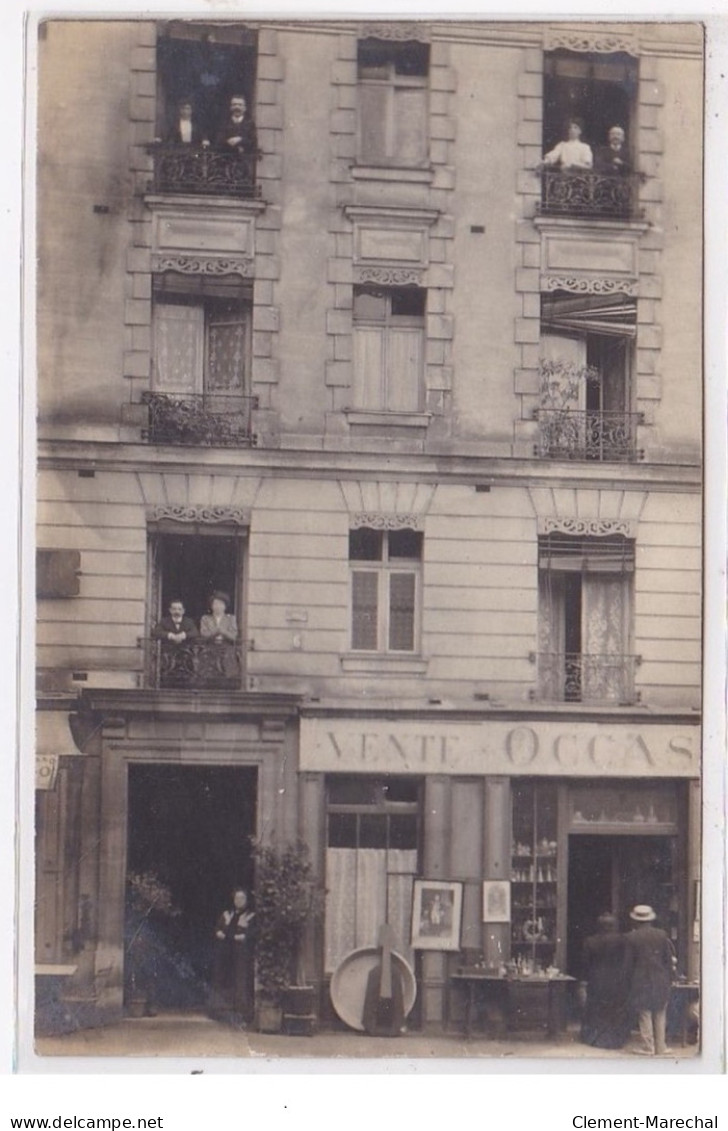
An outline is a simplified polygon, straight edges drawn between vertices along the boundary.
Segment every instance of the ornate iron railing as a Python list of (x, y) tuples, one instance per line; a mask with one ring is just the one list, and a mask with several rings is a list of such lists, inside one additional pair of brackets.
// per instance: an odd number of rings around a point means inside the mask
[(148, 687), (166, 689), (186, 689), (237, 690), (241, 688), (242, 674), (242, 648), (238, 645), (225, 642), (219, 643), (203, 638), (188, 640), (178, 644), (147, 638), (142, 641), (145, 653), (145, 680)]
[(540, 212), (545, 215), (583, 216), (626, 219), (638, 216), (638, 196), (639, 174), (606, 174), (587, 171), (563, 171), (543, 170), (542, 175), (542, 194)]
[(637, 448), (637, 427), (643, 420), (643, 414), (597, 410), (541, 409), (536, 412), (539, 424), (539, 438), (535, 453), (546, 458), (569, 460), (584, 460), (630, 462), (640, 459), (643, 453)]
[(253, 198), (260, 197), (260, 189), (256, 182), (257, 154), (243, 154), (223, 152), (211, 147), (200, 148), (182, 144), (155, 143), (148, 148), (154, 159), (153, 191), (162, 194), (198, 194)]
[(149, 412), (148, 425), (141, 433), (149, 443), (220, 447), (235, 447), (254, 446), (257, 440), (251, 429), (251, 410), (258, 407), (258, 397), (215, 393), (205, 394), (172, 394), (156, 392), (144, 392), (141, 397)]
[(602, 702), (629, 704), (635, 702), (635, 671), (639, 660), (638, 656), (618, 654), (553, 653), (538, 653), (538, 668), (539, 698), (553, 701), (593, 703)]

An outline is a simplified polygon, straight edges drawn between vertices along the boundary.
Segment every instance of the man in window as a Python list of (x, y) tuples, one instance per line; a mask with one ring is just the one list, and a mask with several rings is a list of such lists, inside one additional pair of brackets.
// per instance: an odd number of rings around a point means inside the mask
[(176, 598), (170, 602), (168, 616), (163, 616), (152, 632), (152, 637), (157, 640), (161, 640), (166, 643), (177, 645), (197, 638), (199, 634), (194, 622), (185, 615), (185, 608), (182, 601)]
[(229, 110), (217, 134), (217, 145), (224, 151), (233, 153), (238, 156), (255, 156), (258, 151), (256, 127), (247, 113), (247, 103), (245, 97), (240, 94), (233, 94), (230, 99)]
[(626, 145), (625, 131), (621, 126), (615, 125), (608, 130), (608, 145), (598, 147), (596, 154), (595, 167), (597, 172), (608, 175), (622, 175), (631, 172), (631, 164)]

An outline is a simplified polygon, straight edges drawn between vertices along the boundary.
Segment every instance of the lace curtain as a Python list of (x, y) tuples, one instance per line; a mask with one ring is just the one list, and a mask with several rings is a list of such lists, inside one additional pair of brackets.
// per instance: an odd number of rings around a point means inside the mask
[(377, 945), (379, 927), (388, 921), (394, 932), (396, 950), (411, 961), (413, 956), (410, 949), (411, 911), (413, 881), (417, 870), (417, 850), (403, 849), (328, 848), (326, 859), (325, 965), (327, 973), (334, 971), (345, 955), (356, 948)]

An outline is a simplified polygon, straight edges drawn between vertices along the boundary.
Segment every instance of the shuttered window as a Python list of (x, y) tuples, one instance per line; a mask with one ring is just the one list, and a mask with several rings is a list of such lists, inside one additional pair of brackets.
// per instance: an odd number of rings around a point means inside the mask
[(425, 309), (426, 292), (419, 288), (390, 288), (356, 287), (354, 293), (354, 402), (357, 409), (399, 412), (418, 412), (422, 406), (424, 357)]
[(397, 44), (368, 39), (360, 42), (358, 49), (358, 139), (359, 159), (363, 164), (414, 167), (426, 163), (428, 155), (428, 89), (429, 49), (425, 44), (413, 43)]
[(411, 530), (383, 531), (364, 528), (350, 532), (351, 598), (351, 647), (357, 651), (403, 653), (416, 651), (418, 646), (422, 548), (422, 534)]

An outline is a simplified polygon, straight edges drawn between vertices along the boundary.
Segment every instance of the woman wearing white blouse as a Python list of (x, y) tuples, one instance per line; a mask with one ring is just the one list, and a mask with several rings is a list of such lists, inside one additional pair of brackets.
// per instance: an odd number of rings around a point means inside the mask
[(212, 594), (210, 605), (211, 613), (202, 616), (200, 623), (200, 633), (203, 638), (211, 639), (217, 643), (232, 643), (236, 641), (238, 632), (237, 624), (233, 615), (227, 613), (227, 608), (229, 604), (229, 598), (227, 594), (217, 591)]
[(567, 131), (567, 139), (560, 142), (548, 153), (543, 158), (542, 165), (546, 167), (551, 166), (557, 166), (563, 170), (591, 170), (593, 166), (593, 154), (590, 146), (581, 140), (582, 127), (579, 121), (573, 119), (568, 122)]

